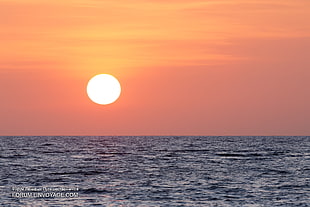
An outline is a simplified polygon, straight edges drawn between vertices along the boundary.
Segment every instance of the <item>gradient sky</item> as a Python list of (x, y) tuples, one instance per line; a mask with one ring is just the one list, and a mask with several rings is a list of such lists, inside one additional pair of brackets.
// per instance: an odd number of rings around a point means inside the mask
[[(310, 0), (149, 0), (52, 0), (0, 0), (0, 135), (310, 135)], [(89, 79), (98, 73), (109, 73), (118, 78), (122, 85), (122, 93), (120, 99), (113, 104), (106, 106), (97, 105), (89, 100), (86, 93), (86, 86)]]

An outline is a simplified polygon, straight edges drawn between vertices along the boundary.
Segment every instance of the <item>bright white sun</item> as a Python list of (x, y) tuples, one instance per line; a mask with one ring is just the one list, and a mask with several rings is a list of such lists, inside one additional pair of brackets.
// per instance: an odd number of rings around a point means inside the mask
[(114, 76), (107, 74), (99, 74), (90, 79), (87, 86), (87, 93), (89, 98), (94, 102), (98, 104), (105, 105), (110, 104), (114, 102), (119, 98), (121, 91), (121, 86), (119, 82)]

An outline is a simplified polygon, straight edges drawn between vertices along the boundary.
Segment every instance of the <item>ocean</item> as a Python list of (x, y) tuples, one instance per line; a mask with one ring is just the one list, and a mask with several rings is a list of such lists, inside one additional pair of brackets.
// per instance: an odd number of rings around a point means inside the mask
[(147, 207), (156, 206), (238, 206), (265, 206), (269, 207), (282, 206), (310, 206), (310, 137), (280, 137), (268, 136), (261, 137), (218, 136), (180, 136), (130, 136), (126, 137), (90, 136), (58, 136), (6, 137), (2, 136), (0, 140), (0, 206), (35, 206), (72, 206), (76, 207), (83, 206), (143, 206)]

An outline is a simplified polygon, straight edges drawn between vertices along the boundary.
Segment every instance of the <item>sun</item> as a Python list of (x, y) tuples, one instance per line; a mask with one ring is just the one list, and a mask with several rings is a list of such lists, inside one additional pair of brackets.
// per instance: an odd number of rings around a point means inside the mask
[(121, 86), (119, 82), (114, 76), (107, 74), (98, 74), (90, 79), (87, 85), (87, 92), (88, 96), (93, 102), (101, 105), (105, 105), (110, 104), (116, 101), (119, 97), (121, 93)]

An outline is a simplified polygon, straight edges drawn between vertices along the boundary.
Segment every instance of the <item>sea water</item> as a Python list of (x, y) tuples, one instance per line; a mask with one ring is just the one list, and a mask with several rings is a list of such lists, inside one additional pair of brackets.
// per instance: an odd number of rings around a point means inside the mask
[(269, 206), (310, 206), (310, 137), (199, 137), (193, 136), (175, 137), (171, 136), (163, 137), (150, 136), (146, 137), (139, 136), (133, 137), (70, 137), (66, 136), (48, 137), (21, 137), (0, 137), (0, 202), (1, 206), (136, 206)]

